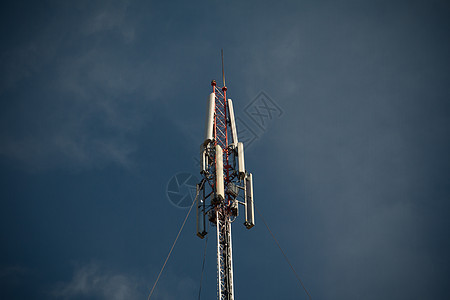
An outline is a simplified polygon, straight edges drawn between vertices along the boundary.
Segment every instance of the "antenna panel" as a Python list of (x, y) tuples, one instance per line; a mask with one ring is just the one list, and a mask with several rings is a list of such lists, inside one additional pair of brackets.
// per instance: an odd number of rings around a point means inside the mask
[(205, 174), (206, 172), (207, 164), (207, 160), (206, 149), (204, 144), (200, 145), (200, 172), (201, 174)]
[(228, 108), (230, 120), (232, 136), (233, 141), (233, 145), (234, 147), (237, 145), (238, 141), (237, 131), (235, 121), (234, 113), (233, 104), (231, 99), (228, 99)]
[(238, 142), (237, 144), (238, 156), (238, 166), (239, 176), (241, 179), (245, 177), (245, 170), (244, 151), (243, 144), (242, 142)]
[(222, 148), (218, 145), (215, 146), (216, 164), (216, 197), (218, 200), (222, 200), (225, 198), (224, 195), (224, 183), (223, 162), (223, 153)]
[(254, 212), (253, 191), (253, 183), (252, 174), (250, 173), (245, 179), (245, 218), (246, 220), (244, 224), (247, 228), (248, 229), (252, 228), (255, 224), (254, 219)]
[(206, 145), (211, 141), (214, 139), (214, 120), (215, 100), (215, 94), (211, 93), (208, 98), (207, 105), (207, 112), (205, 138), (204, 145)]

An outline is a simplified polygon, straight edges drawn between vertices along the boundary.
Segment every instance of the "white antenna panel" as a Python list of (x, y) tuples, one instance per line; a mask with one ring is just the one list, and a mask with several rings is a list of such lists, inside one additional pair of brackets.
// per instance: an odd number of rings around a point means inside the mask
[(201, 167), (200, 173), (202, 174), (206, 173), (207, 163), (206, 149), (203, 143), (201, 146), (200, 144), (200, 169)]
[(206, 129), (205, 134), (205, 139), (204, 144), (206, 145), (211, 141), (214, 139), (214, 131), (213, 133), (214, 127), (214, 121), (215, 101), (215, 94), (211, 93), (208, 98), (207, 107)]
[(228, 107), (229, 115), (230, 119), (232, 136), (233, 142), (233, 146), (236, 146), (238, 142), (238, 139), (236, 126), (235, 121), (233, 104), (231, 99), (228, 99)]
[(244, 178), (245, 174), (245, 170), (244, 151), (243, 144), (242, 142), (238, 142), (237, 144), (238, 156), (238, 166), (239, 176), (241, 179)]
[(248, 229), (252, 228), (255, 224), (254, 219), (254, 212), (253, 191), (253, 183), (252, 174), (250, 173), (245, 179), (245, 219), (246, 219), (245, 223), (244, 223), (247, 228)]
[(224, 186), (223, 165), (223, 153), (222, 148), (218, 145), (216, 145), (215, 153), (216, 157), (216, 195), (218, 199), (223, 200), (224, 198)]

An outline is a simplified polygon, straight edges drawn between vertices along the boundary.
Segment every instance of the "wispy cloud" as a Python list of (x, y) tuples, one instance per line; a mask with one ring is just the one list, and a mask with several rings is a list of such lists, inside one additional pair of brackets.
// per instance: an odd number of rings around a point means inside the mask
[[(79, 264), (75, 269), (71, 279), (67, 282), (58, 282), (49, 294), (56, 299), (78, 299), (81, 297), (89, 297), (89, 299), (104, 299), (123, 300), (146, 299), (153, 283), (138, 276), (123, 272), (114, 272), (95, 262)], [(187, 298), (191, 298), (198, 292), (198, 286), (196, 282), (189, 277), (184, 277), (166, 270), (166, 273), (158, 284), (151, 299), (158, 300), (173, 300)]]
[(96, 264), (87, 264), (76, 269), (71, 280), (66, 283), (61, 283), (52, 291), (52, 295), (59, 299), (78, 299), (81, 297), (90, 297), (94, 299), (109, 299), (118, 300), (127, 299), (131, 300), (136, 299), (142, 299), (144, 295), (138, 289), (139, 285), (138, 280), (128, 275), (106, 271), (102, 269)]

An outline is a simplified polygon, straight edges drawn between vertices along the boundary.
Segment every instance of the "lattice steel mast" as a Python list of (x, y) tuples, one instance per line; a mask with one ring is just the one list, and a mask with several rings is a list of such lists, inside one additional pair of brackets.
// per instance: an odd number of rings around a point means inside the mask
[[(200, 238), (204, 238), (206, 234), (206, 215), (212, 225), (217, 227), (217, 260), (218, 300), (234, 300), (232, 249), (231, 224), (238, 215), (238, 203), (245, 206), (245, 220), (244, 225), (249, 229), (254, 226), (253, 188), (252, 174), (245, 171), (243, 143), (238, 142), (232, 99), (227, 99), (227, 89), (223, 69), (223, 55), (222, 58), (223, 87), (218, 88), (215, 80), (211, 81), (212, 91), (208, 98), (205, 139), (200, 148), (200, 161), (202, 178), (202, 183), (197, 186), (201, 190), (197, 202), (197, 234)], [(206, 204), (207, 199), (210, 199), (210, 204)], [(238, 201), (241, 197), (245, 201)], [(240, 195), (242, 189), (244, 195)]]

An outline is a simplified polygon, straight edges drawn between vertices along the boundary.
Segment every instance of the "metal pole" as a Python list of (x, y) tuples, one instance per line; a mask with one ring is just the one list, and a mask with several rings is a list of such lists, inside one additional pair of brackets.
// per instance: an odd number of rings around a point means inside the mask
[(231, 237), (231, 223), (229, 220), (229, 215), (225, 212), (227, 211), (226, 207), (222, 206), (217, 208), (216, 212), (217, 238), (217, 259), (218, 267), (217, 265), (218, 275), (218, 300), (234, 300), (233, 275), (232, 260)]
[(220, 211), (216, 210), (216, 214), (217, 244), (217, 264), (218, 292), (218, 299), (221, 300), (222, 298), (222, 276), (221, 250), (220, 239), (221, 233), (220, 235), (221, 227), (221, 223), (219, 217), (219, 212)]

